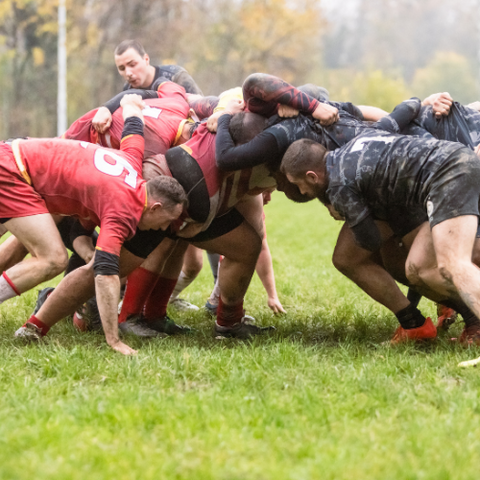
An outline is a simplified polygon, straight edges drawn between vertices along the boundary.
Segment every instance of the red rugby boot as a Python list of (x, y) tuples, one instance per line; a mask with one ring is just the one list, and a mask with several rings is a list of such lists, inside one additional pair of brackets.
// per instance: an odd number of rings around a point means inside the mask
[(445, 332), (449, 329), (451, 325), (455, 323), (457, 316), (457, 312), (451, 308), (445, 306), (441, 304), (437, 304), (437, 329)]
[(430, 317), (427, 317), (424, 324), (420, 327), (415, 328), (411, 329), (405, 329), (399, 325), (390, 343), (393, 345), (404, 343), (411, 341), (419, 341), (428, 340), (436, 338), (437, 334), (437, 330)]
[(465, 327), (461, 335), (458, 340), (461, 345), (466, 347), (471, 346), (480, 346), (480, 325), (470, 325), (469, 327)]

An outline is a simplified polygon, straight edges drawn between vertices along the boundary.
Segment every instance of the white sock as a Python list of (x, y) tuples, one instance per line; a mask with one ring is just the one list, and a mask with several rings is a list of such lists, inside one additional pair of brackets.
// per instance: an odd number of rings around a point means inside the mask
[(169, 302), (171, 302), (178, 298), (179, 294), (185, 289), (194, 281), (196, 277), (188, 277), (184, 274), (183, 270), (179, 275), (177, 283), (174, 289), (170, 298)]
[(17, 296), (17, 294), (6, 280), (2, 274), (0, 277), (0, 304), (7, 300), (16, 296)]

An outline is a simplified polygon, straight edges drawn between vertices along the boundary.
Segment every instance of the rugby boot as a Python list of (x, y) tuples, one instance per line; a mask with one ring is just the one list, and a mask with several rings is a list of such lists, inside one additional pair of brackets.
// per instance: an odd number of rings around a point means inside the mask
[(466, 347), (471, 346), (480, 346), (480, 325), (470, 325), (469, 327), (465, 327), (461, 335), (458, 340), (461, 345)]
[(50, 294), (54, 291), (54, 287), (48, 287), (39, 291), (33, 314), (34, 316), (39, 311), (41, 307), (45, 302)]
[(198, 311), (199, 307), (183, 299), (179, 298), (175, 298), (174, 300), (169, 301), (169, 305), (179, 311)]
[(26, 324), (21, 327), (15, 332), (14, 336), (17, 338), (23, 338), (32, 341), (37, 341), (41, 340), (43, 336), (41, 328), (32, 323), (27, 322)]
[(254, 324), (254, 318), (248, 315), (244, 315), (240, 322), (236, 323), (231, 326), (225, 326), (219, 325), (216, 321), (214, 329), (215, 333), (218, 337), (227, 337), (243, 339), (250, 339), (253, 337), (276, 329), (274, 326), (261, 327)]
[(98, 307), (96, 300), (96, 297), (92, 297), (76, 311), (73, 317), (73, 323), (76, 329), (83, 332), (88, 331), (103, 331), (100, 315)]
[(161, 334), (172, 335), (191, 333), (192, 329), (190, 327), (176, 324), (168, 315), (163, 316), (152, 319), (148, 319), (142, 318), (142, 324), (151, 329)]
[(218, 304), (216, 305), (209, 302), (211, 301), (207, 300), (204, 307), (206, 312), (213, 317), (215, 317), (217, 314)]
[(437, 317), (438, 315), (437, 322), (437, 331), (442, 331), (447, 332), (451, 325), (455, 323), (457, 316), (457, 312), (451, 308), (445, 306), (441, 304), (437, 304)]
[(162, 337), (166, 337), (167, 335), (158, 332), (148, 327), (145, 323), (143, 319), (140, 315), (133, 315), (128, 317), (126, 321), (118, 324), (119, 331), (123, 334), (144, 338)]
[(419, 341), (428, 340), (436, 338), (437, 334), (437, 330), (430, 317), (427, 317), (424, 324), (419, 327), (411, 329), (404, 329), (403, 327), (399, 326), (390, 342), (393, 345), (404, 343), (411, 341)]

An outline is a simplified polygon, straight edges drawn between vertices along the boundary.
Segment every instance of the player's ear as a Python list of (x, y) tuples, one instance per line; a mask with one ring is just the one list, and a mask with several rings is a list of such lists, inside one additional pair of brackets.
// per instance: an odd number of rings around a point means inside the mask
[(308, 180), (313, 183), (317, 183), (318, 181), (318, 176), (316, 172), (312, 171), (307, 171), (305, 175), (307, 180)]
[(149, 61), (150, 61), (149, 57), (147, 53), (145, 53), (144, 58), (145, 61), (147, 65), (149, 65)]
[(163, 204), (161, 202), (157, 201), (158, 202), (152, 203), (154, 204), (150, 206), (150, 210), (153, 212), (160, 210), (163, 208)]

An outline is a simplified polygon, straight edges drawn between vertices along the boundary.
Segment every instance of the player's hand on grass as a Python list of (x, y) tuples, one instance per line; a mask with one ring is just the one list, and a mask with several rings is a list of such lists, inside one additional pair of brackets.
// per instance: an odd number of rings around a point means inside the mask
[(330, 125), (338, 121), (338, 109), (332, 106), (325, 103), (320, 103), (315, 110), (312, 115), (315, 119), (319, 120), (320, 124), (326, 126)]
[(285, 118), (289, 118), (296, 117), (299, 115), (299, 111), (294, 108), (287, 105), (280, 104), (277, 112), (280, 117)]
[(110, 128), (112, 121), (112, 114), (108, 108), (101, 106), (97, 111), (92, 121), (92, 125), (98, 133), (103, 134)]
[(143, 120), (143, 115), (142, 111), (146, 105), (141, 96), (137, 94), (127, 94), (121, 100), (120, 104), (123, 109), (123, 117), (125, 121), (129, 117), (133, 116), (137, 116)]
[(272, 310), (274, 314), (285, 314), (286, 312), (278, 298), (269, 298), (268, 301), (268, 307)]
[(453, 102), (452, 98), (448, 92), (439, 93), (433, 94), (423, 100), (422, 105), (431, 105), (436, 117), (446, 116), (449, 114), (451, 106)]
[(138, 352), (130, 347), (119, 340), (118, 341), (110, 343), (110, 346), (116, 351), (124, 355), (136, 355)]

